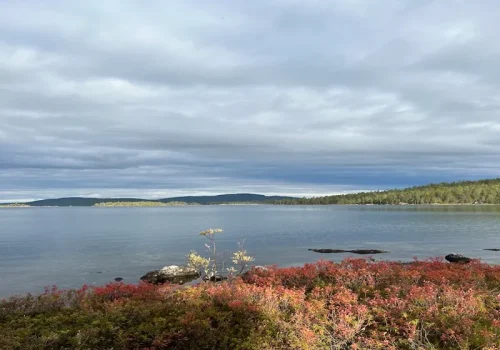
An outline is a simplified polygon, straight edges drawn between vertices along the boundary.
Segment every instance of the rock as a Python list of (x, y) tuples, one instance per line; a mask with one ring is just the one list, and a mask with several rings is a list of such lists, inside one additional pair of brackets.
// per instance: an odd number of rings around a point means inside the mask
[(445, 256), (445, 258), (448, 262), (452, 263), (465, 264), (469, 263), (473, 260), (472, 259), (459, 254), (452, 253)]
[(267, 267), (263, 266), (254, 266), (254, 269), (257, 270), (264, 271), (268, 271), (269, 269)]
[(155, 284), (162, 284), (168, 282), (176, 284), (183, 284), (194, 280), (200, 277), (199, 272), (195, 269), (185, 266), (180, 266), (173, 265), (167, 266), (159, 270), (150, 271), (145, 275), (140, 278), (143, 281)]
[(216, 275), (209, 278), (206, 276), (202, 279), (205, 281), (218, 282), (229, 279), (225, 276)]
[(374, 254), (387, 253), (389, 252), (384, 250), (370, 249), (363, 249), (349, 250), (329, 249), (309, 249), (309, 251), (313, 251), (319, 253), (347, 253), (362, 254), (366, 255), (367, 254)]
[(346, 250), (332, 249), (309, 249), (307, 250), (319, 253), (343, 253), (347, 252)]
[(116, 282), (120, 282), (123, 281), (123, 278), (119, 277), (117, 277), (114, 279)]
[(500, 249), (498, 248), (487, 248), (489, 249), (485, 249), (483, 250), (491, 251), (500, 252)]
[(358, 250), (350, 250), (346, 252), (348, 252), (358, 254), (375, 254), (388, 253), (389, 251), (373, 249), (360, 249)]

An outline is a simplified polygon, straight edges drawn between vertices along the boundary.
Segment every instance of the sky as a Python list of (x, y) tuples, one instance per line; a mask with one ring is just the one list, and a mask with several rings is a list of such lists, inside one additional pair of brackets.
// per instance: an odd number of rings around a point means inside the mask
[(162, 198), (171, 196), (246, 192), (309, 196), (410, 186), (434, 182), (500, 177), (500, 45), (499, 0), (470, 1), (386, 0), (381, 2), (356, 0), (192, 1), (61, 1), (0, 1), (0, 198), (2, 202), (69, 196)]

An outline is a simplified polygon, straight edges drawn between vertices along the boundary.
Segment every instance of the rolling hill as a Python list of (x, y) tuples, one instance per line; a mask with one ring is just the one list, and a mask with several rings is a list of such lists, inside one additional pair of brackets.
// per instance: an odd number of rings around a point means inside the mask
[(39, 200), (25, 203), (26, 205), (33, 206), (58, 206), (62, 207), (75, 206), (93, 206), (97, 204), (112, 202), (160, 202), (164, 203), (177, 202), (182, 202), (190, 204), (201, 204), (205, 205), (216, 204), (247, 203), (272, 203), (276, 201), (293, 199), (293, 197), (275, 196), (267, 196), (258, 194), (242, 193), (237, 194), (226, 194), (211, 196), (192, 196), (165, 198), (164, 199), (152, 200), (136, 198), (97, 198), (71, 197)]

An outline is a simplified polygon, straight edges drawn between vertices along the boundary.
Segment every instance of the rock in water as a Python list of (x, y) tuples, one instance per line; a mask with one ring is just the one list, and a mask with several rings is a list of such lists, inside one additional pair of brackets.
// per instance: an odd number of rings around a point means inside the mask
[(117, 277), (114, 279), (116, 282), (120, 282), (123, 281), (123, 278), (119, 277)]
[(204, 281), (219, 282), (223, 281), (228, 279), (228, 277), (219, 275), (214, 275), (216, 276), (211, 276), (210, 278), (206, 276), (203, 279)]
[(344, 253), (365, 254), (374, 254), (387, 253), (389, 252), (384, 250), (370, 249), (359, 249), (351, 250), (331, 249), (308, 249), (309, 251), (313, 251), (319, 253)]
[(445, 256), (445, 258), (448, 262), (453, 263), (466, 264), (471, 262), (472, 260), (472, 259), (459, 254), (452, 253)]
[(307, 250), (319, 253), (343, 253), (347, 252), (346, 250), (334, 249), (309, 249)]
[(150, 271), (145, 275), (140, 278), (143, 281), (155, 284), (162, 284), (168, 282), (176, 284), (183, 284), (194, 280), (200, 277), (199, 272), (195, 269), (185, 266), (180, 266), (173, 265), (167, 266), (159, 270)]
[(387, 253), (389, 252), (384, 250), (370, 249), (358, 249), (356, 250), (350, 250), (347, 252), (358, 254), (376, 254)]
[(500, 252), (500, 249), (498, 248), (487, 248), (489, 249), (485, 249), (483, 250), (491, 251)]

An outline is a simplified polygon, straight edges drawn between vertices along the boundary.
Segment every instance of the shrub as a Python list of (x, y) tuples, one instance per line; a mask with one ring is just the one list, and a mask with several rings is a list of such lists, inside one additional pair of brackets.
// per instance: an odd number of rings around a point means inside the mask
[(301, 267), (254, 269), (235, 279), (219, 283), (204, 283), (189, 287), (169, 285), (155, 286), (141, 283), (137, 285), (114, 283), (101, 287), (64, 291), (53, 288), (40, 295), (17, 296), (0, 301), (0, 349), (327, 349), (500, 349), (500, 267), (475, 262), (469, 265), (451, 265), (438, 260), (418, 261), (408, 265), (392, 262), (372, 262), (361, 259), (349, 259), (339, 263), (321, 261)]
[(187, 266), (196, 269), (200, 274), (204, 280), (209, 280), (214, 279), (218, 276), (222, 278), (222, 274), (226, 273), (230, 277), (241, 274), (248, 265), (248, 264), (254, 260), (253, 256), (249, 256), (243, 246), (243, 242), (238, 243), (238, 251), (234, 252), (231, 259), (232, 263), (238, 266), (238, 270), (235, 266), (232, 266), (225, 268), (225, 261), (223, 258), (223, 254), (217, 253), (216, 245), (215, 234), (222, 233), (222, 229), (218, 228), (216, 229), (208, 229), (200, 232), (199, 235), (206, 237), (209, 241), (209, 243), (205, 245), (209, 254), (209, 258), (202, 257), (195, 251), (191, 251), (187, 256)]

